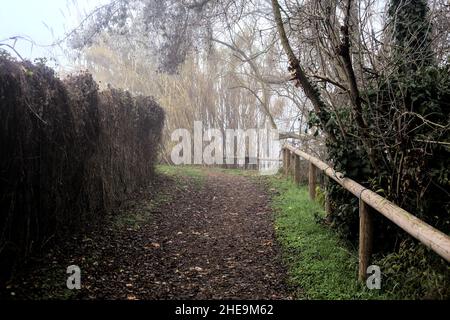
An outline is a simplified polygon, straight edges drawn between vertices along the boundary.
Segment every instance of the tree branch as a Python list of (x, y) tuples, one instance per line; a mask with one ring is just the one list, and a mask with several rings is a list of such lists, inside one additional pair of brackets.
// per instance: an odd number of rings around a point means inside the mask
[(325, 82), (327, 82), (341, 89), (346, 92), (349, 92), (349, 89), (343, 85), (327, 77), (322, 76), (318, 75), (312, 75), (311, 77), (321, 80)]
[[(279, 4), (277, 0), (272, 0), (272, 7), (275, 20), (280, 38), (281, 44), (288, 58), (289, 66), (289, 70), (292, 76), (290, 80), (295, 80), (296, 86), (299, 85), (303, 88), (305, 94), (311, 101), (315, 111), (321, 120), (320, 114), (326, 111), (326, 104), (321, 100), (320, 94), (307, 77), (305, 72), (301, 66), (299, 61), (294, 53), (287, 37), (281, 15)], [(332, 141), (336, 142), (336, 138), (332, 132), (328, 132), (325, 127), (325, 123), (322, 123), (322, 127)]]
[(375, 159), (374, 151), (369, 133), (368, 126), (362, 115), (362, 101), (358, 87), (350, 53), (350, 19), (352, 0), (347, 0), (346, 14), (344, 20), (344, 24), (341, 28), (342, 35), (343, 35), (341, 43), (337, 49), (338, 54), (342, 57), (345, 72), (349, 82), (349, 90), (354, 112), (353, 111), (356, 123), (360, 129), (362, 137), (361, 141), (365, 147), (371, 164), (375, 171), (379, 172)]
[(211, 37), (211, 40), (218, 43), (223, 45), (236, 52), (243, 57), (245, 61), (249, 64), (254, 73), (257, 80), (261, 83), (262, 87), (263, 95), (262, 101), (251, 89), (247, 88), (250, 91), (260, 100), (266, 114), (269, 118), (272, 127), (276, 129), (277, 126), (270, 111), (268, 94), (267, 90), (266, 83), (260, 73), (258, 68), (251, 58), (249, 58), (244, 51), (235, 46), (220, 40)]

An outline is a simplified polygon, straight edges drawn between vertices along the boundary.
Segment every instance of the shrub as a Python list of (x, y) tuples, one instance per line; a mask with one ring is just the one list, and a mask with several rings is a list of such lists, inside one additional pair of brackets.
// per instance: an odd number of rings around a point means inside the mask
[(82, 231), (89, 223), (115, 207), (130, 194), (147, 185), (152, 176), (164, 119), (164, 112), (151, 97), (134, 97), (128, 92), (112, 89), (100, 92), (91, 75), (85, 72), (71, 76), (63, 81), (56, 77), (54, 71), (41, 63), (17, 62), (2, 54), (0, 58), (0, 151), (0, 270), (2, 279), (8, 278), (14, 266), (34, 253), (38, 254), (52, 239), (65, 237), (69, 233)]

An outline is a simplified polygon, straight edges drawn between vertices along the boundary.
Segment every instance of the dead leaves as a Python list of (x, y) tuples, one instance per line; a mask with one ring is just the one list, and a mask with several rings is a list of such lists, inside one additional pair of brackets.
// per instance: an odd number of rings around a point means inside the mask
[(161, 247), (161, 245), (160, 244), (156, 242), (152, 242), (152, 243), (146, 245), (145, 248), (146, 249), (160, 249)]
[[(107, 226), (102, 233), (84, 238), (82, 250), (78, 259), (82, 261), (84, 281), (80, 295), (80, 299), (124, 299), (129, 300), (152, 299), (218, 299), (233, 298), (250, 299), (285, 298), (289, 296), (284, 286), (283, 279), (285, 275), (275, 240), (269, 199), (263, 189), (257, 183), (246, 178), (217, 173), (214, 177), (205, 178), (203, 187), (199, 188), (187, 178), (182, 177), (186, 189), (181, 192), (177, 189), (175, 181), (165, 181), (168, 185), (158, 190), (170, 193), (171, 201), (155, 203), (151, 214), (146, 222), (139, 222), (139, 228), (117, 228)], [(148, 199), (144, 199), (143, 204), (148, 205)]]

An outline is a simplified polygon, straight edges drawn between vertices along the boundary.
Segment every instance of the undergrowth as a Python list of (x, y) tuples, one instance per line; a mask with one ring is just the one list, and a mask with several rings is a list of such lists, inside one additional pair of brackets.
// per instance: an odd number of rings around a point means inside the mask
[(322, 222), (325, 214), (320, 204), (309, 200), (308, 190), (304, 187), (297, 187), (294, 183), (279, 176), (267, 177), (271, 187), (278, 192), (273, 198), (273, 206), (276, 211), (275, 226), (277, 236), (283, 248), (284, 257), (289, 269), (289, 280), (291, 285), (301, 287), (302, 291), (298, 298), (303, 299), (391, 299), (396, 297), (389, 294), (384, 289), (378, 290), (370, 290), (357, 281), (358, 259), (356, 248), (349, 248), (348, 244), (338, 237), (336, 233)]

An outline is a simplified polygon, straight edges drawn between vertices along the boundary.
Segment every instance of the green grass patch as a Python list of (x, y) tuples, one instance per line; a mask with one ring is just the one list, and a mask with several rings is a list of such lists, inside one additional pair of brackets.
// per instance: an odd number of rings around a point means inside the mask
[(170, 176), (176, 180), (177, 182), (181, 182), (181, 177), (187, 177), (191, 178), (194, 183), (198, 186), (201, 186), (203, 182), (205, 173), (205, 168), (198, 166), (176, 165), (156, 165), (156, 172), (160, 174)]
[(237, 168), (211, 168), (211, 170), (214, 170), (223, 173), (241, 176), (247, 176), (251, 177), (260, 176), (260, 174), (258, 170), (241, 169)]
[(388, 299), (395, 298), (380, 290), (368, 290), (365, 285), (358, 283), (357, 278), (358, 258), (356, 250), (347, 246), (334, 231), (320, 221), (325, 216), (325, 212), (319, 204), (310, 200), (306, 187), (298, 187), (291, 181), (279, 176), (266, 177), (272, 187), (279, 192), (273, 199), (273, 206), (276, 211), (275, 224), (277, 237), (283, 247), (284, 257), (289, 269), (289, 281), (292, 286), (300, 288), (298, 299)]
[(148, 221), (151, 218), (152, 212), (162, 204), (171, 201), (171, 196), (166, 192), (162, 192), (162, 191), (156, 194), (155, 198), (148, 200), (142, 201), (141, 199), (130, 208), (124, 209), (124, 212), (119, 213), (115, 216), (113, 221), (113, 225), (118, 228), (128, 227), (136, 229), (137, 228)]

